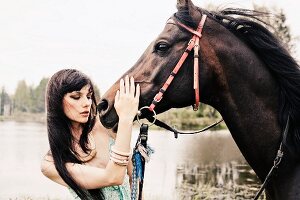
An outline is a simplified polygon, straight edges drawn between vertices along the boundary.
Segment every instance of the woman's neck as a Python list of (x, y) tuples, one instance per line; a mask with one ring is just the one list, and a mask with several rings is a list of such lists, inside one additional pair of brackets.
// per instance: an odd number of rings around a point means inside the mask
[(72, 133), (72, 135), (73, 135), (75, 139), (79, 141), (80, 138), (82, 133), (83, 128), (81, 124), (79, 123), (77, 123), (73, 122), (72, 125), (71, 129)]

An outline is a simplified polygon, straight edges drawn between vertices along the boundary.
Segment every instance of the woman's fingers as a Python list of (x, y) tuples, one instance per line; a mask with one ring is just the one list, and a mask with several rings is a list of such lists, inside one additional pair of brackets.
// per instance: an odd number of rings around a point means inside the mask
[(136, 92), (135, 97), (138, 101), (139, 100), (140, 92), (140, 86), (138, 83), (136, 87)]
[(120, 94), (124, 94), (125, 90), (124, 85), (124, 81), (122, 78), (120, 81)]
[(119, 100), (120, 92), (118, 89), (115, 96), (115, 101), (118, 101)]
[(130, 77), (127, 75), (125, 76), (125, 80), (123, 79), (120, 80), (120, 92), (121, 96), (123, 94), (132, 94), (130, 95), (134, 96), (136, 87), (135, 88), (134, 78), (132, 77), (128, 78)]
[(128, 94), (130, 93), (129, 86), (129, 79), (128, 75), (126, 75), (125, 80), (125, 93)]
[(138, 83), (136, 87), (135, 85), (134, 78), (132, 77), (129, 78), (127, 74), (125, 77), (125, 82), (124, 79), (121, 79), (120, 82), (120, 89), (118, 95), (118, 99), (121, 95), (128, 94), (133, 97), (139, 98), (140, 92), (140, 87)]
[(128, 75), (124, 77), (126, 78), (120, 80), (120, 90), (116, 92), (115, 100), (115, 104), (116, 111), (119, 117), (132, 117), (132, 120), (136, 114), (138, 108), (140, 93), (140, 85), (138, 84), (135, 86), (134, 78), (132, 77), (129, 78)]
[(130, 92), (133, 97), (134, 97), (135, 91), (135, 86), (134, 79), (132, 76), (130, 79)]

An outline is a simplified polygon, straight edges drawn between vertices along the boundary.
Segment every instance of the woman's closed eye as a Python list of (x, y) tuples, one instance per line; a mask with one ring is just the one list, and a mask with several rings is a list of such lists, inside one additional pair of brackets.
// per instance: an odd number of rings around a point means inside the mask
[(73, 99), (78, 100), (80, 99), (80, 96), (69, 96)]

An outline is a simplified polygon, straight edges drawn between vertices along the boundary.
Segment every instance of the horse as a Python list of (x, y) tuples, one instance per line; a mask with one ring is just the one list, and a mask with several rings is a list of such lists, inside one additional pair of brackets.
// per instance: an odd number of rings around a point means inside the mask
[[(261, 181), (265, 180), (277, 154), (277, 150), (282, 143), (283, 158), (275, 173), (265, 187), (266, 199), (300, 199), (300, 166), (299, 162), (300, 142), (300, 74), (299, 65), (282, 44), (265, 26), (254, 20), (264, 13), (242, 9), (226, 9), (222, 11), (211, 12), (196, 6), (189, 0), (177, 0), (177, 12), (173, 14), (167, 22), (163, 30), (149, 46), (138, 60), (121, 78), (126, 75), (133, 76), (136, 82), (141, 85), (140, 107), (148, 106), (154, 103), (156, 113), (161, 113), (173, 108), (179, 108), (197, 104), (197, 99), (215, 108), (222, 116), (238, 148)], [(98, 108), (101, 122), (106, 128), (117, 128), (118, 117), (113, 106), (115, 94), (120, 87), (117, 80), (103, 96)], [(196, 55), (188, 54), (180, 69), (176, 74), (172, 71), (183, 54), (188, 51), (187, 47), (195, 35), (199, 43), (199, 49), (189, 50)], [(172, 82), (167, 85), (169, 89), (165, 91), (161, 89), (168, 77), (172, 77)], [(207, 16), (199, 32), (197, 28), (203, 16)], [(164, 98), (156, 98), (159, 91)], [(151, 109), (142, 116), (151, 115)], [(199, 69), (194, 69), (195, 63), (199, 65)], [(287, 134), (283, 133), (288, 126)]]

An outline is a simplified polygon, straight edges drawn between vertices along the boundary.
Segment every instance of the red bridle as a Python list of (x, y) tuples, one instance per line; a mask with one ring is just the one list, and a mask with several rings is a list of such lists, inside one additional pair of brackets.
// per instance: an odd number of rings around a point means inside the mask
[(202, 32), (207, 16), (208, 15), (202, 15), (202, 17), (196, 30), (194, 30), (191, 28), (177, 21), (175, 21), (175, 23), (193, 34), (193, 36), (189, 42), (187, 47), (182, 55), (180, 59), (169, 76), (167, 80), (159, 91), (154, 97), (152, 102), (148, 110), (153, 111), (157, 103), (161, 101), (162, 98), (164, 93), (167, 89), (173, 80), (175, 76), (183, 64), (189, 53), (193, 48), (194, 50), (194, 80), (193, 87), (195, 91), (195, 103), (193, 106), (194, 111), (198, 110), (200, 100), (199, 89), (199, 61), (198, 63), (199, 55), (199, 51), (200, 47), (199, 42), (202, 36)]

